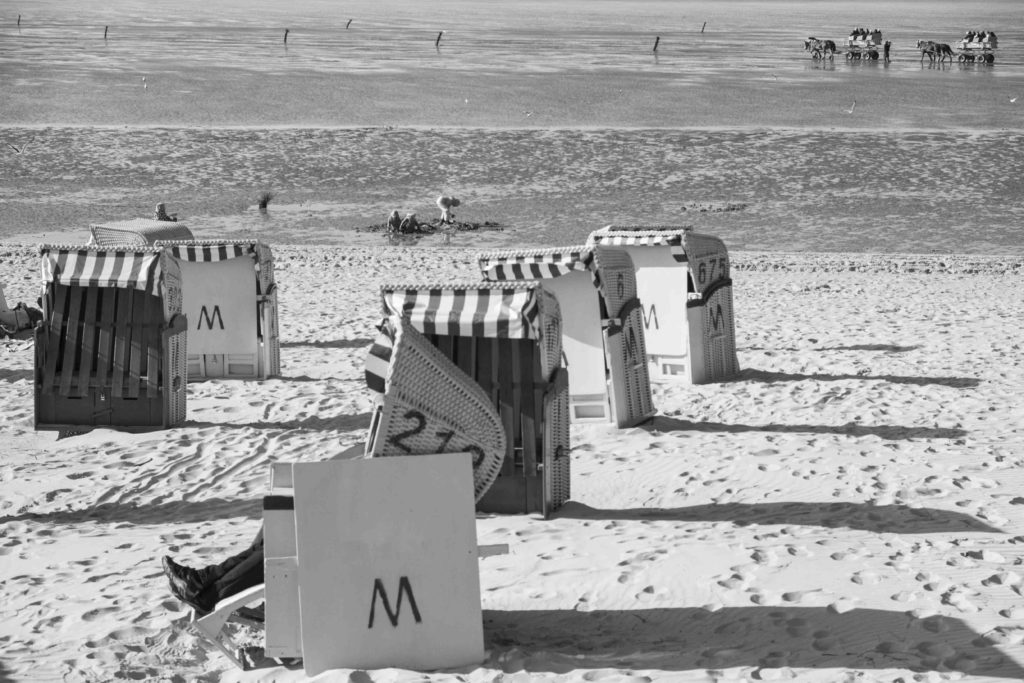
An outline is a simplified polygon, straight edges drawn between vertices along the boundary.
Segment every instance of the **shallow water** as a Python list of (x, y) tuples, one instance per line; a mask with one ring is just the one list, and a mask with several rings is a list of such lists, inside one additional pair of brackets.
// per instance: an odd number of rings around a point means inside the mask
[[(433, 200), (441, 190), (454, 192), (462, 199), (459, 220), (500, 222), (502, 230), (457, 234), (449, 240), (455, 245), (534, 246), (582, 243), (590, 231), (607, 224), (687, 224), (722, 237), (733, 248), (757, 250), (994, 253), (1024, 253), (1024, 156), (1007, 152), (1024, 146), (1024, 133), (824, 131), (283, 129), (275, 130), (53, 128), (30, 131), (36, 151), (8, 167), (0, 187), (0, 221), (6, 238), (66, 226), (82, 232), (89, 223), (150, 215), (157, 196), (204, 236), (256, 234), (271, 242), (384, 243), (381, 236), (356, 230), (381, 222), (392, 209), (436, 218)], [(254, 209), (255, 189), (267, 186), (276, 194), (265, 216)], [(439, 235), (423, 241), (441, 243)]]
[[(149, 214), (163, 200), (203, 236), (257, 234), (276, 242), (379, 243), (380, 236), (356, 231), (381, 221), (393, 209), (434, 216), (433, 198), (445, 191), (463, 199), (459, 219), (502, 223), (499, 231), (451, 236), (450, 243), (518, 246), (578, 243), (593, 229), (609, 223), (687, 224), (723, 236), (732, 248), (792, 250), (1023, 252), (1024, 20), (1017, 0), (976, 3), (906, 0), (893, 2), (604, 0), (551, 2), (443, 0), (430, 3), (301, 1), (296, 3), (176, 0), (157, 9), (136, 0), (34, 1), (0, 9), (0, 138), (26, 152), (0, 156), (0, 238), (52, 233), (78, 239), (90, 223)], [(893, 62), (812, 61), (801, 47), (806, 35), (842, 41), (857, 26), (880, 29), (893, 44)], [(955, 43), (967, 28), (996, 30), (1000, 41), (995, 65), (922, 63), (914, 45), (919, 38)], [(277, 194), (266, 216), (252, 207), (260, 188)]]

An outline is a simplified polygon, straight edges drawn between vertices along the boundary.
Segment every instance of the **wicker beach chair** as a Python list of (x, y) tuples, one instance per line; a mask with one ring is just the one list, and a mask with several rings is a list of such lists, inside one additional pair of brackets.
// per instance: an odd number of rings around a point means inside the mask
[[(561, 318), (557, 300), (535, 283), (493, 283), (477, 282), (434, 285), (386, 285), (381, 289), (385, 315), (401, 318), (417, 330), (464, 374), (475, 381), (498, 416), (506, 440), (498, 477), (478, 505), (479, 511), (503, 513), (541, 512), (546, 518), (570, 497), (568, 379), (562, 363)], [(372, 390), (382, 391), (380, 376), (387, 349), (370, 350), (367, 378)], [(406, 429), (417, 426), (406, 421)]]
[(190, 229), (183, 223), (175, 221), (162, 221), (151, 219), (138, 218), (129, 220), (90, 225), (91, 236), (89, 246), (116, 248), (141, 248), (152, 246), (157, 240), (193, 240), (194, 236)]
[(183, 308), (191, 322), (188, 339), (188, 376), (190, 381), (215, 377), (249, 379), (266, 379), (280, 374), (277, 292), (270, 246), (256, 240), (194, 240), (174, 241), (156, 240), (155, 246), (168, 249), (178, 262), (182, 274)]
[[(384, 322), (378, 339), (371, 348), (367, 371), (368, 386), (383, 389), (371, 425), (365, 451), (368, 457), (470, 452), (474, 455), (474, 488), (476, 500), (480, 500), (498, 476), (506, 450), (506, 437), (500, 417), (482, 388), (457, 367), (408, 322), (394, 316)], [(385, 354), (389, 356), (382, 383), (378, 363)]]
[(563, 341), (568, 371), (571, 416), (574, 422), (613, 422), (620, 427), (633, 426), (650, 418), (654, 413), (647, 363), (642, 313), (636, 294), (635, 274), (632, 262), (624, 251), (609, 248), (578, 246), (552, 249), (501, 251), (478, 254), (478, 260), (484, 279), (492, 282), (535, 281), (559, 300), (563, 321)]
[(175, 261), (161, 249), (118, 251), (85, 247), (43, 245), (40, 249), (44, 279), (43, 321), (35, 330), (35, 429), (76, 429), (101, 426), (129, 430), (166, 428), (183, 422), (186, 412), (185, 318), (182, 314), (180, 275)]
[(642, 306), (648, 357), (652, 378), (686, 380), (695, 384), (722, 380), (739, 373), (739, 365), (736, 353), (730, 263), (726, 247), (720, 238), (695, 233), (687, 227), (659, 226), (608, 226), (591, 233), (587, 244), (612, 246), (627, 251), (635, 266), (638, 294)]

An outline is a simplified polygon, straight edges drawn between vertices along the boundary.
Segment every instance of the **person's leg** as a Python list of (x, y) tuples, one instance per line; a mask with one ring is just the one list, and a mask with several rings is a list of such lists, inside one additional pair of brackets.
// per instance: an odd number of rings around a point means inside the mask
[(211, 583), (206, 585), (197, 597), (198, 601), (204, 608), (211, 609), (219, 601), (253, 586), (259, 585), (264, 582), (264, 558), (262, 536), (262, 532), (240, 560), (234, 563), (228, 571)]
[(209, 612), (220, 598), (226, 597), (245, 588), (262, 582), (263, 568), (263, 532), (262, 527), (249, 547), (240, 553), (216, 565), (212, 565), (198, 570), (175, 563), (168, 555), (162, 559), (164, 573), (169, 579), (172, 595), (201, 612)]
[(195, 570), (198, 583), (204, 588), (218, 581), (239, 565), (245, 563), (257, 550), (262, 560), (263, 538), (263, 530), (262, 526), (249, 547), (237, 554), (230, 557), (218, 564), (208, 566)]

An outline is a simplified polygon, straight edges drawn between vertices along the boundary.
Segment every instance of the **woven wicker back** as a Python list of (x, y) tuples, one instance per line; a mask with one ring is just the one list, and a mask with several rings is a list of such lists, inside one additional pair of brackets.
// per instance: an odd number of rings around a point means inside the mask
[[(502, 423), (489, 398), (477, 383), (460, 370), (411, 325), (394, 316), (383, 333), (394, 337), (385, 377), (383, 397), (367, 443), (367, 455), (371, 457), (463, 452), (473, 452), (474, 487), (476, 500), (480, 500), (499, 474), (506, 449), (506, 438)], [(387, 348), (385, 343), (374, 348)]]
[(91, 236), (91, 244), (103, 247), (134, 248), (152, 246), (157, 240), (192, 240), (194, 235), (185, 224), (173, 221), (162, 221), (140, 218), (136, 219), (95, 225), (90, 226)]

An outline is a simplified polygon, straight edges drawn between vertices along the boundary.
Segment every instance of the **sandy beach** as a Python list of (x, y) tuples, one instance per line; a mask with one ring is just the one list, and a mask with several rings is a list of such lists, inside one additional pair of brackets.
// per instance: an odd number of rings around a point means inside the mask
[[(553, 517), (481, 515), (477, 522), (479, 543), (509, 543), (510, 553), (480, 561), (487, 659), (478, 666), (428, 674), (397, 669), (330, 672), (320, 680), (430, 681), (615, 680), (987, 681), (1024, 679), (1024, 496), (1024, 411), (1017, 396), (1024, 377), (1018, 329), (1023, 310), (1024, 260), (1015, 257), (824, 254), (733, 253), (739, 361), (744, 370), (734, 380), (710, 385), (655, 384), (656, 418), (626, 431), (598, 425), (572, 426), (572, 500)], [(242, 673), (187, 630), (188, 612), (168, 592), (158, 559), (166, 552), (197, 566), (240, 549), (257, 529), (269, 462), (327, 458), (364, 440), (372, 401), (363, 381), (363, 360), (379, 314), (376, 286), (385, 282), (451, 280), (475, 265), (471, 249), (274, 246), (282, 324), (282, 377), (261, 382), (208, 380), (189, 384), (187, 422), (175, 429), (136, 435), (104, 430), (66, 438), (33, 431), (32, 343), (0, 341), (5, 458), (0, 468), (0, 679), (41, 681), (182, 680), (303, 681), (302, 669), (270, 666)], [(36, 258), (30, 247), (0, 246), (0, 276), (10, 301), (31, 300), (37, 290)]]
[[(409, 3), (402, 0), (222, 0), (171, 0), (157, 9), (136, 0), (23, 0), (0, 8), (0, 276), (8, 304), (35, 304), (41, 287), (37, 242), (84, 244), (94, 223), (150, 216), (161, 201), (201, 238), (258, 238), (273, 248), (280, 314), (282, 376), (262, 381), (205, 380), (188, 384), (188, 418), (173, 429), (133, 434), (105, 429), (65, 436), (34, 429), (34, 348), (30, 338), (0, 341), (0, 681), (302, 682), (303, 669), (266, 660), (245, 673), (199, 639), (161, 571), (161, 555), (198, 567), (241, 550), (259, 527), (270, 462), (319, 461), (363, 445), (374, 401), (364, 382), (364, 360), (379, 321), (381, 284), (476, 279), (478, 250), (576, 245), (603, 225), (687, 225), (725, 240), (732, 260), (739, 375), (714, 384), (654, 383), (655, 418), (639, 426), (572, 425), (572, 498), (555, 515), (477, 515), (479, 544), (508, 544), (510, 552), (479, 561), (486, 658), (456, 671), (336, 670), (315, 679), (356, 683), (699, 682), (923, 683), (1024, 681), (1024, 356), (1020, 337), (1024, 282), (1024, 30), (1018, 1), (916, 1), (589, 0)], [(371, 229), (394, 210), (436, 220), (440, 194), (459, 196), (458, 219), (492, 227), (391, 242)], [(809, 35), (843, 41), (852, 26), (879, 26), (893, 45), (893, 61), (813, 60), (800, 47)], [(968, 29), (998, 28), (1001, 44), (995, 64), (928, 63), (915, 47), (920, 38), (954, 42)], [(247, 646), (261, 645), (259, 631), (233, 625)], [(274, 193), (266, 213), (255, 206), (262, 191)]]

